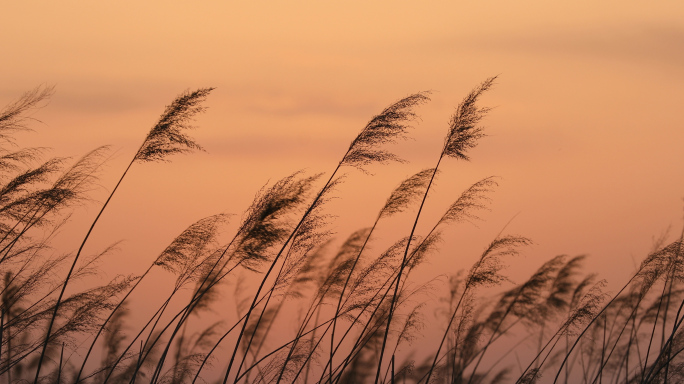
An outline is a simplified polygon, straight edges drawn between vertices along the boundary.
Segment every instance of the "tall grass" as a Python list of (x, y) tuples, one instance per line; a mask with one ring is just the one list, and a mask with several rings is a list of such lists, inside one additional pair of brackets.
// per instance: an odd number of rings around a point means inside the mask
[[(118, 251), (115, 244), (92, 256), (82, 253), (102, 215), (134, 164), (169, 160), (171, 155), (202, 149), (187, 133), (212, 88), (183, 93), (171, 102), (148, 133), (81, 238), (75, 254), (60, 254), (50, 248), (51, 240), (73, 211), (85, 203), (106, 159), (107, 147), (98, 148), (78, 159), (46, 158), (43, 148), (19, 148), (14, 141), (15, 132), (31, 128), (33, 112), (54, 93), (51, 87), (37, 87), (0, 111), (0, 356), (0, 381), (44, 383), (189, 383), (203, 382), (278, 383), (523, 383), (546, 382), (585, 383), (632, 383), (679, 382), (684, 380), (684, 295), (682, 263), (684, 232), (673, 242), (660, 241), (622, 288), (614, 295), (605, 292), (605, 282), (581, 270), (586, 256), (555, 256), (544, 263), (525, 281), (514, 284), (506, 275), (507, 265), (533, 241), (502, 230), (484, 249), (471, 268), (453, 272), (447, 283), (431, 280), (420, 285), (412, 276), (417, 267), (440, 251), (441, 238), (457, 223), (477, 221), (480, 210), (487, 209), (498, 179), (489, 176), (466, 188), (436, 221), (430, 222), (423, 212), (446, 159), (470, 161), (470, 151), (486, 134), (481, 124), (489, 109), (479, 105), (496, 80), (491, 77), (474, 88), (456, 107), (434, 165), (398, 182), (372, 223), (355, 231), (335, 249), (327, 202), (340, 195), (337, 188), (358, 169), (367, 173), (369, 165), (403, 161), (391, 151), (390, 144), (407, 137), (417, 116), (415, 108), (429, 100), (428, 93), (416, 93), (389, 105), (364, 126), (327, 177), (296, 172), (260, 189), (232, 233), (227, 232), (229, 216), (220, 213), (192, 223), (156, 255), (151, 255), (146, 270), (134, 270), (96, 287), (83, 279), (99, 272), (96, 262)], [(172, 275), (174, 281), (147, 313), (133, 313), (131, 303), (144, 294), (139, 288), (156, 269)], [(383, 250), (371, 248), (377, 230), (391, 222), (396, 229), (394, 243)], [(436, 337), (422, 337), (427, 322)]]

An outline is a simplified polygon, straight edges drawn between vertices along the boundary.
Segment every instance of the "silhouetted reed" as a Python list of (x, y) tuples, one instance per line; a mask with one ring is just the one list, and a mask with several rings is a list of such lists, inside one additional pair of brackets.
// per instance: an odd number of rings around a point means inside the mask
[[(49, 246), (55, 234), (68, 219), (72, 210), (86, 203), (106, 159), (107, 147), (97, 148), (74, 162), (63, 158), (44, 159), (45, 148), (17, 148), (13, 135), (33, 123), (32, 113), (54, 93), (51, 87), (37, 87), (0, 111), (0, 381), (42, 383), (197, 383), (219, 374), (219, 382), (264, 383), (507, 383), (568, 382), (597, 383), (675, 383), (684, 380), (684, 270), (682, 264), (684, 232), (676, 242), (659, 241), (623, 288), (611, 296), (605, 292), (606, 281), (581, 271), (585, 256), (550, 258), (521, 283), (514, 284), (506, 274), (507, 266), (533, 241), (501, 231), (484, 249), (469, 270), (453, 271), (446, 285), (433, 279), (418, 285), (412, 277), (417, 267), (437, 253), (450, 226), (476, 221), (487, 207), (498, 179), (488, 176), (465, 189), (428, 227), (423, 211), (444, 159), (470, 160), (470, 152), (485, 135), (481, 123), (489, 109), (479, 105), (481, 97), (495, 84), (493, 77), (474, 88), (458, 105), (451, 119), (436, 164), (399, 181), (371, 223), (362, 225), (335, 249), (327, 202), (338, 194), (337, 187), (357, 169), (369, 176), (371, 165), (402, 161), (388, 146), (407, 137), (417, 107), (428, 100), (428, 93), (417, 93), (395, 102), (371, 119), (353, 140), (330, 175), (294, 173), (260, 189), (232, 233), (224, 236), (228, 214), (211, 215), (190, 225), (141, 270), (92, 287), (87, 277), (100, 274), (97, 262), (117, 251), (117, 243), (89, 256), (82, 252), (101, 216), (133, 164), (168, 160), (168, 156), (203, 149), (186, 134), (212, 88), (182, 93), (163, 112), (125, 168), (73, 254), (57, 253)], [(149, 314), (130, 311), (145, 279), (158, 269), (174, 277), (164, 296), (148, 303)], [(381, 250), (373, 250), (377, 228), (392, 220), (398, 229), (406, 212), (413, 212), (406, 229)], [(421, 334), (427, 324), (439, 337), (426, 343)]]

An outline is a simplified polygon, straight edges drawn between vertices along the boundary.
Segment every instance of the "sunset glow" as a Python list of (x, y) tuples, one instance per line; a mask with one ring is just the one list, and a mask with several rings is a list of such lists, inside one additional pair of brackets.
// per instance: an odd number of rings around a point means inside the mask
[[(124, 274), (140, 275), (181, 231), (200, 218), (221, 213), (229, 215), (220, 240), (232, 239), (257, 191), (299, 170), (303, 177), (323, 173), (313, 189), (321, 188), (367, 121), (397, 100), (421, 92), (429, 92), (430, 102), (416, 104), (407, 139), (383, 147), (407, 162), (369, 165), (366, 173), (343, 166), (345, 177), (324, 203), (334, 250), (354, 231), (371, 226), (390, 193), (402, 180), (437, 163), (455, 107), (480, 83), (496, 75), (493, 87), (482, 95), (477, 105), (491, 108), (480, 124), (485, 135), (469, 153), (470, 161), (445, 157), (416, 226), (416, 235), (425, 236), (453, 201), (471, 184), (493, 175), (497, 184), (478, 220), (464, 220), (444, 229), (438, 249), (412, 276), (412, 284), (434, 283), (433, 298), (446, 295), (448, 276), (469, 268), (499, 233), (524, 236), (534, 243), (506, 262), (507, 290), (522, 282), (544, 262), (558, 255), (588, 255), (583, 269), (607, 280), (605, 291), (614, 294), (629, 280), (660, 236), (675, 242), (684, 228), (684, 113), (684, 1), (664, 1), (651, 4), (611, 1), (544, 2), (538, 1), (436, 2), (382, 1), (310, 2), (182, 2), (176, 1), (6, 2), (0, 16), (1, 73), (0, 108), (36, 87), (54, 87), (54, 94), (31, 113), (30, 132), (17, 132), (13, 148), (46, 147), (45, 157), (71, 157), (70, 163), (99, 146), (110, 145), (96, 184), (50, 243), (56, 253), (76, 253), (85, 233), (160, 114), (181, 92), (214, 86), (188, 134), (205, 150), (163, 159), (168, 161), (134, 164), (94, 228), (83, 253), (96, 254), (115, 242), (122, 241), (98, 266), (101, 271), (81, 284), (99, 284)], [(129, 306), (134, 320), (147, 319), (173, 286), (174, 277), (157, 270)], [(419, 203), (380, 225), (369, 246), (374, 255), (411, 233)], [(436, 305), (428, 304), (423, 340), (397, 354), (403, 358), (415, 349), (418, 360), (435, 352), (445, 325), (434, 326)], [(237, 277), (223, 287), (224, 298), (211, 315), (236, 322)], [(297, 333), (299, 309), (290, 308), (271, 345), (289, 341), (289, 332)], [(226, 346), (206, 379), (222, 379), (233, 347)], [(74, 365), (80, 366), (79, 355), (75, 346), (69, 346)], [(250, 274), (249, 283), (257, 287), (262, 275)], [(2, 343), (1, 361), (8, 348)]]

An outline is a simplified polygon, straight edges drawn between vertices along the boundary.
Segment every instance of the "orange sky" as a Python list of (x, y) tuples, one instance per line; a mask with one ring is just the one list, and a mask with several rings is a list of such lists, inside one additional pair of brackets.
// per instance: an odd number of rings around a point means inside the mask
[[(94, 196), (102, 199), (166, 104), (183, 90), (207, 86), (216, 87), (193, 135), (208, 152), (174, 158), (172, 163), (140, 166), (133, 170), (100, 223), (92, 247), (126, 238), (119, 260), (150, 260), (178, 233), (196, 219), (218, 212), (234, 213), (236, 223), (259, 187), (304, 167), (311, 172), (330, 172), (356, 134), (373, 115), (392, 102), (413, 92), (433, 90), (432, 102), (417, 110), (422, 117), (410, 140), (396, 148), (410, 164), (374, 168), (375, 178), (353, 172), (330, 209), (341, 217), (335, 228), (342, 238), (358, 227), (369, 225), (388, 193), (404, 177), (435, 163), (453, 106), (473, 87), (489, 76), (499, 75), (496, 87), (483, 98), (483, 104), (496, 107), (485, 121), (487, 136), (472, 153), (472, 163), (449, 161), (426, 209), (425, 229), (466, 186), (489, 175), (502, 176), (501, 185), (479, 228), (463, 226), (449, 230), (444, 253), (431, 262), (439, 274), (464, 268), (515, 214), (507, 231), (531, 237), (536, 243), (518, 262), (532, 267), (559, 253), (591, 255), (590, 268), (603, 268), (605, 277), (622, 282), (644, 256), (653, 239), (671, 224), (673, 237), (681, 230), (684, 189), (682, 146), (684, 139), (684, 3), (678, 0), (649, 3), (614, 1), (576, 1), (563, 3), (543, 1), (418, 2), (414, 1), (278, 2), (204, 2), (200, 5), (177, 1), (21, 2), (5, 2), (0, 17), (1, 106), (41, 83), (57, 85), (50, 104), (35, 115), (44, 123), (34, 125), (35, 133), (21, 135), (20, 144), (53, 147), (55, 155), (80, 155), (101, 144), (111, 144), (116, 153)], [(96, 211), (92, 205), (74, 217), (90, 218)], [(66, 239), (60, 245), (77, 247)]]

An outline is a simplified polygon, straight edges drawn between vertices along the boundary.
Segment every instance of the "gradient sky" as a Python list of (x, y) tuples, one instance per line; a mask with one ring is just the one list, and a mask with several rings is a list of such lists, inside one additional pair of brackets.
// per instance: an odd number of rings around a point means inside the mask
[[(648, 250), (653, 240), (670, 226), (672, 238), (681, 231), (684, 188), (682, 148), (684, 141), (684, 3), (680, 1), (639, 2), (457, 1), (234, 2), (128, 1), (14, 1), (3, 4), (0, 19), (1, 79), (0, 106), (42, 83), (57, 86), (49, 105), (35, 114), (34, 133), (20, 135), (19, 145), (50, 146), (56, 156), (78, 156), (99, 145), (111, 144), (115, 154), (93, 198), (102, 199), (163, 109), (182, 90), (208, 86), (216, 87), (193, 135), (208, 152), (174, 158), (171, 163), (143, 165), (133, 170), (98, 226), (92, 249), (125, 238), (117, 263), (127, 265), (132, 259), (144, 266), (182, 229), (201, 217), (220, 212), (236, 213), (235, 224), (259, 187), (304, 167), (310, 172), (330, 172), (356, 134), (373, 115), (392, 102), (413, 92), (432, 90), (432, 101), (416, 110), (422, 117), (408, 142), (395, 147), (411, 163), (373, 168), (374, 178), (353, 171), (329, 210), (340, 217), (334, 228), (342, 238), (358, 227), (369, 225), (386, 196), (401, 179), (435, 163), (451, 112), (468, 91), (489, 76), (499, 75), (496, 86), (482, 100), (483, 105), (495, 107), (485, 121), (487, 136), (472, 153), (472, 163), (449, 161), (428, 205), (423, 228), (428, 228), (447, 205), (471, 183), (493, 174), (502, 177), (491, 207), (476, 228), (465, 225), (450, 229), (441, 254), (430, 262), (440, 274), (468, 267), (479, 251), (515, 216), (505, 231), (530, 237), (537, 244), (511, 263), (524, 265), (525, 273), (556, 254), (590, 254), (589, 269), (600, 269), (611, 282), (622, 283)], [(97, 213), (93, 204), (74, 215), (76, 224)], [(68, 249), (78, 246), (66, 237), (58, 243)], [(394, 227), (408, 233), (411, 223)]]

